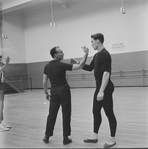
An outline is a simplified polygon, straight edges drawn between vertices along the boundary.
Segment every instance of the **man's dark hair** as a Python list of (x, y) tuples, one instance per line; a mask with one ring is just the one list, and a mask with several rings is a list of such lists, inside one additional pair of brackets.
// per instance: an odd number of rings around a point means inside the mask
[(2, 58), (1, 54), (0, 57), (1, 58)]
[(104, 41), (104, 35), (100, 33), (95, 34), (91, 35), (91, 39), (92, 37), (95, 41), (96, 40), (98, 39), (103, 45)]
[(50, 55), (52, 56), (53, 59), (55, 57), (53, 56), (57, 53), (56, 48), (59, 46), (55, 46), (57, 47), (53, 47), (50, 51)]

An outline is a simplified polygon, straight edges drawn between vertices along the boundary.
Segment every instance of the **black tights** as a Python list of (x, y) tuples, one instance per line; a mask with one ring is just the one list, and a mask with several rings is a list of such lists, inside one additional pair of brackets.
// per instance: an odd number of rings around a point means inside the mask
[(104, 99), (101, 101), (97, 101), (97, 97), (99, 89), (99, 87), (97, 87), (95, 92), (94, 95), (93, 108), (94, 124), (94, 132), (97, 133), (98, 133), (102, 120), (101, 113), (101, 108), (103, 107), (104, 110), (109, 122), (111, 137), (115, 137), (116, 131), (117, 123), (113, 110), (113, 103), (112, 94), (114, 90), (114, 87), (112, 83), (111, 84), (110, 83), (104, 93)]

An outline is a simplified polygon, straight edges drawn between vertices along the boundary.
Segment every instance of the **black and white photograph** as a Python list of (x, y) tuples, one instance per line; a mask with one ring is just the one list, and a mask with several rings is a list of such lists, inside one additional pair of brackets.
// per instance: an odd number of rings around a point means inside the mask
[(91, 148), (148, 148), (148, 0), (0, 0), (0, 148)]

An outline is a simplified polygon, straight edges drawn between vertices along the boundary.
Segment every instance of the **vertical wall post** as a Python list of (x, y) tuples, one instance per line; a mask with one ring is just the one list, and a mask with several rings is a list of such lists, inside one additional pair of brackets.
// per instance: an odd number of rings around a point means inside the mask
[(0, 4), (0, 55), (2, 56), (3, 55), (3, 51), (2, 38), (2, 34), (3, 20), (3, 15), (1, 3)]
[(146, 70), (142, 69), (142, 73), (143, 81), (143, 87), (145, 87), (144, 76), (145, 78), (145, 71)]

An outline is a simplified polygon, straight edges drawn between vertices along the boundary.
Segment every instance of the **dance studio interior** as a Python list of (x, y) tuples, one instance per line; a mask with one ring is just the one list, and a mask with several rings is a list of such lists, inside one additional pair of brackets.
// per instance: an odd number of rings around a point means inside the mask
[[(10, 56), (10, 62), (4, 72), (5, 95), (4, 100), (4, 119), (6, 123), (12, 125), (10, 131), (6, 131), (0, 132), (0, 148), (103, 148), (103, 145), (110, 136), (110, 132), (108, 120), (103, 109), (101, 110), (102, 118), (102, 122), (98, 134), (98, 143), (85, 143), (83, 140), (90, 136), (93, 131), (93, 115), (92, 111), (93, 101), (93, 97), (96, 86), (94, 75), (94, 71), (89, 72), (82, 69), (74, 71), (66, 71), (66, 78), (71, 90), (71, 135), (72, 143), (65, 146), (62, 142), (63, 128), (62, 109), (60, 107), (57, 117), (53, 135), (50, 139), (48, 144), (44, 143), (43, 139), (45, 132), (47, 116), (49, 111), (50, 101), (47, 100), (43, 88), (43, 78), (44, 68), (47, 63), (52, 60), (49, 50), (56, 46), (60, 47), (64, 53), (64, 57), (63, 62), (70, 63), (71, 58), (81, 61), (83, 57), (84, 53), (81, 47), (85, 46), (89, 48), (89, 52), (86, 64), (90, 64), (96, 52), (91, 45), (91, 35), (101, 32), (104, 36), (104, 46), (110, 54), (112, 59), (111, 81), (113, 82), (114, 86), (113, 100), (114, 104), (114, 112), (117, 120), (116, 143), (112, 148), (148, 148), (148, 53), (148, 0), (0, 0), (0, 54), (2, 57), (2, 62), (6, 64), (6, 57)], [(50, 81), (48, 81), (48, 92), (51, 88)]]

